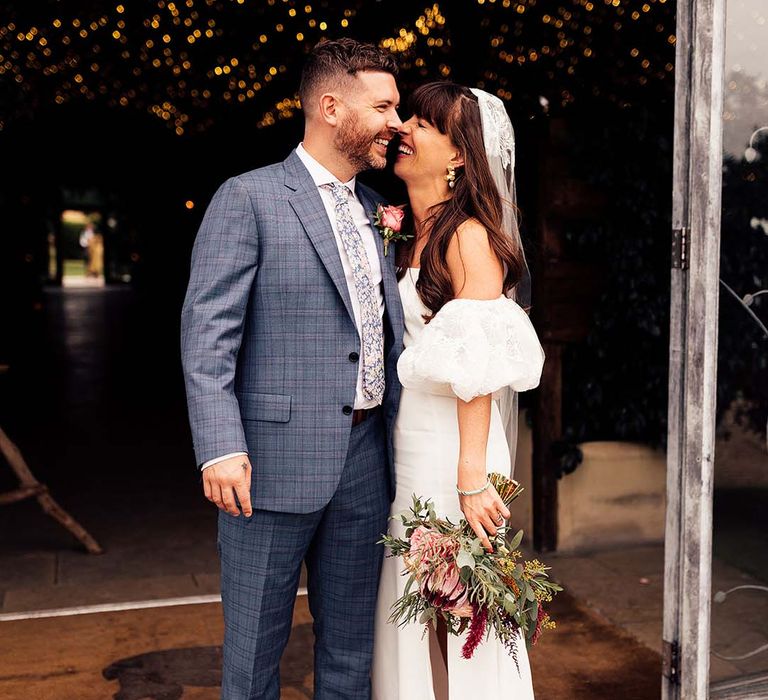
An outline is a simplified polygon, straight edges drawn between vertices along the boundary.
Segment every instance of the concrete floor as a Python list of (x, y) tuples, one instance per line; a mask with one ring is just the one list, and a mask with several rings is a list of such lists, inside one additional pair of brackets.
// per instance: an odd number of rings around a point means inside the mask
[[(661, 654), (663, 607), (663, 546), (614, 549), (580, 555), (548, 555), (547, 560), (551, 565), (553, 577), (562, 582), (568, 591), (595, 614), (625, 631), (649, 649)], [(715, 681), (768, 671), (768, 651), (740, 661), (722, 658), (740, 656), (768, 643), (768, 591), (748, 589), (732, 593), (723, 603), (712, 603), (710, 678)], [(713, 593), (744, 585), (764, 586), (768, 584), (715, 557), (713, 561)]]
[[(203, 498), (191, 448), (178, 355), (177, 299), (144, 303), (126, 289), (108, 288), (101, 290), (58, 290), (46, 295), (45, 313), (25, 331), (29, 348), (0, 380), (0, 424), (21, 449), (34, 473), (51, 488), (53, 494), (106, 548), (103, 556), (82, 553), (71, 536), (43, 514), (34, 501), (0, 508), (0, 613), (123, 601), (218, 593), (218, 562), (215, 549), (216, 512)], [(571, 556), (543, 556), (570, 594), (559, 597), (556, 612), (561, 626), (532, 653), (538, 697), (566, 700), (621, 697), (627, 700), (658, 697), (663, 551), (658, 546)], [(221, 640), (219, 605), (200, 606), (0, 623), (0, 698), (30, 697), (68, 700), (111, 697), (120, 679), (102, 677), (108, 667), (135, 655), (151, 654), (149, 665), (166, 662), (209, 669), (193, 682), (183, 682), (183, 698), (216, 698), (217, 646)], [(761, 500), (749, 528), (737, 527), (739, 517), (721, 519), (715, 533), (716, 552), (728, 555), (714, 564), (716, 587), (768, 580)], [(745, 591), (714, 607), (715, 647), (720, 654), (737, 655), (765, 640), (768, 595)], [(286, 673), (295, 680), (286, 683), (286, 697), (307, 697), (307, 674), (311, 674), (309, 618), (297, 621)], [(713, 657), (713, 677), (721, 678), (765, 668), (768, 653), (745, 662), (726, 662)], [(735, 497), (723, 511), (741, 514), (745, 501)], [(114, 696), (122, 700), (147, 697), (178, 698), (182, 695), (127, 695)], [(0, 492), (14, 483), (0, 468)]]

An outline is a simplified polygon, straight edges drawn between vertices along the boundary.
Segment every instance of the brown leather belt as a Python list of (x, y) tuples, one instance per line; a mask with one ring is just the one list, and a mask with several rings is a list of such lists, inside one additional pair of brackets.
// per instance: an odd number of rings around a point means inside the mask
[(353, 427), (364, 421), (370, 417), (377, 414), (381, 410), (381, 406), (377, 406), (367, 409), (357, 409), (353, 411), (352, 418), (352, 425)]

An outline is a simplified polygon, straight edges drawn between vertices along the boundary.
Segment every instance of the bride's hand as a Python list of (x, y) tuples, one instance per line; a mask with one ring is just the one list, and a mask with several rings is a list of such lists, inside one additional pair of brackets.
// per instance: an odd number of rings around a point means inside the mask
[[(504, 524), (504, 520), (510, 517), (510, 512), (501, 499), (493, 485), (489, 485), (485, 490), (478, 494), (469, 496), (459, 495), (460, 506), (466, 520), (480, 540), (487, 551), (493, 551), (489, 537), (495, 537), (499, 528)], [(459, 483), (459, 488), (468, 491), (480, 488), (480, 483), (473, 486), (463, 485)]]

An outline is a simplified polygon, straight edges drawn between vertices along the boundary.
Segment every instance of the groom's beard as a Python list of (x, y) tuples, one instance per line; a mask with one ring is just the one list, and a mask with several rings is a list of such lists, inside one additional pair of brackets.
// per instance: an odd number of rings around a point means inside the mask
[(345, 155), (348, 160), (359, 172), (371, 169), (383, 169), (386, 165), (386, 158), (373, 154), (372, 149), (374, 144), (373, 140), (381, 134), (377, 133), (371, 134), (363, 130), (356, 115), (352, 113), (339, 125), (334, 140), (337, 150)]

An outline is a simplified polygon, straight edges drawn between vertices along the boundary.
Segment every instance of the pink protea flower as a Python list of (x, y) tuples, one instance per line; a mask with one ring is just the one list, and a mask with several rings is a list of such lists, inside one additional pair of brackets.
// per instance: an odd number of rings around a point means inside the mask
[(410, 540), (410, 550), (412, 554), (420, 548), (421, 544), (425, 537), (431, 534), (436, 534), (432, 530), (422, 525), (416, 528), (411, 535)]
[(452, 613), (461, 617), (470, 617), (472, 613), (467, 600), (468, 590), (460, 578), (460, 570), (455, 560), (461, 545), (456, 538), (439, 532), (427, 526), (421, 525), (414, 530), (410, 538), (410, 551), (404, 557), (405, 564), (415, 575), (422, 593), (432, 606)]
[(467, 592), (466, 587), (461, 581), (458, 567), (454, 561), (450, 560), (438, 565), (422, 579), (420, 586), (420, 590), (428, 602), (436, 608), (448, 611), (458, 605), (463, 605), (466, 601)]
[(465, 585), (463, 595), (452, 605), (445, 608), (445, 611), (448, 612), (457, 617), (464, 618), (471, 618), (473, 614), (473, 610), (472, 605), (469, 601), (468, 596), (469, 592)]
[(431, 570), (433, 566), (447, 560), (454, 560), (459, 550), (459, 542), (454, 538), (440, 533), (426, 526), (419, 526), (413, 532), (410, 539), (410, 551), (405, 558), (408, 566), (413, 569), (424, 570)]

